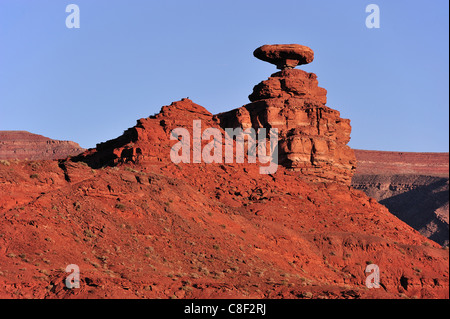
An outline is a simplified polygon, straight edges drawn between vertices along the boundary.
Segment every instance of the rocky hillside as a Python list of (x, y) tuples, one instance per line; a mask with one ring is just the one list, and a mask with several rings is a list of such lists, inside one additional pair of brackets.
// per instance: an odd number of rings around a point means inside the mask
[(449, 241), (449, 153), (424, 153), (390, 152), (355, 150), (356, 157), (358, 162), (356, 173), (352, 180), (352, 186), (363, 191), (384, 205), (394, 214), (424, 235), (442, 245), (448, 245)]
[[(194, 121), (201, 121), (202, 132), (211, 127), (224, 136), (224, 120), (246, 125), (232, 114), (215, 116), (187, 98), (162, 107), (158, 114), (140, 119), (120, 137), (100, 144), (75, 157), (57, 161), (15, 161), (8, 165), (0, 165), (0, 297), (9, 298), (326, 298), (449, 298), (449, 252), (420, 234), (361, 191), (350, 188), (348, 178), (353, 174), (352, 154), (345, 150), (339, 163), (338, 149), (345, 149), (345, 136), (350, 128), (348, 124), (341, 127), (338, 114), (317, 101), (306, 107), (308, 98), (300, 92), (290, 91), (293, 95), (275, 108), (263, 108), (260, 112), (250, 104), (246, 106), (252, 127), (269, 127), (277, 117), (270, 115), (277, 112), (285, 115), (279, 143), (285, 142), (285, 159), (273, 174), (260, 174), (260, 163), (238, 163), (174, 162), (170, 155), (174, 145), (189, 145), (192, 152), (211, 150), (210, 145), (219, 145), (220, 137), (215, 136), (198, 141), (192, 136), (178, 140), (171, 138), (175, 128), (184, 128), (186, 132), (194, 132)], [(303, 61), (310, 61), (310, 52), (299, 45), (269, 49), (276, 51), (267, 58), (283, 70), (271, 77), (287, 76), (290, 69)], [(69, 289), (64, 285), (68, 264), (79, 265), (81, 280), (80, 288)], [(380, 288), (366, 288), (367, 264), (377, 264), (380, 270)], [(315, 80), (314, 74), (293, 72), (297, 76)], [(306, 156), (307, 148), (322, 157)], [(307, 129), (312, 122), (317, 127)]]
[(71, 141), (65, 141), (55, 140), (36, 134), (30, 133), (26, 131), (0, 131), (0, 159), (5, 160), (13, 159), (28, 160), (55, 159), (61, 159), (73, 155), (77, 155), (85, 150), (76, 143)]

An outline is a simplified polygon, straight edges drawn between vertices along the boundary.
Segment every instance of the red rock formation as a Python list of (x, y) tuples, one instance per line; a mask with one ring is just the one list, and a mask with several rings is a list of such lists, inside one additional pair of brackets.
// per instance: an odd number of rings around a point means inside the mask
[(308, 47), (296, 44), (279, 44), (277, 45), (264, 45), (258, 48), (254, 52), (254, 56), (262, 60), (276, 65), (278, 69), (294, 68), (299, 65), (311, 63), (314, 58), (314, 52)]
[(66, 141), (54, 140), (37, 134), (33, 134), (25, 131), (0, 131), (0, 159), (6, 160), (11, 159), (31, 160), (54, 159), (60, 159), (68, 157), (66, 156), (76, 155), (84, 151), (77, 143), (70, 141)]
[(74, 161), (82, 161), (88, 163), (91, 167), (96, 168), (107, 166), (112, 166), (123, 163), (138, 163), (142, 164), (165, 161), (169, 160), (170, 147), (175, 143), (170, 141), (170, 132), (177, 127), (183, 127), (192, 132), (193, 120), (201, 120), (204, 128), (211, 127), (220, 128), (209, 111), (188, 99), (184, 99), (162, 107), (160, 113), (150, 117), (137, 120), (137, 125), (125, 131), (124, 134), (117, 138), (103, 143), (97, 144), (96, 148), (88, 150), (78, 156), (73, 158)]
[(216, 115), (223, 128), (230, 127), (255, 128), (277, 128), (279, 133), (279, 150), (280, 164), (286, 167), (300, 172), (302, 176), (314, 181), (335, 181), (349, 185), (356, 165), (356, 161), (353, 150), (345, 144), (349, 142), (351, 129), (350, 120), (341, 118), (339, 112), (326, 106), (326, 90), (318, 86), (317, 78), (315, 74), (296, 69), (285, 69), (274, 74), (267, 80), (255, 86), (253, 92), (249, 97), (251, 103), (237, 109)]

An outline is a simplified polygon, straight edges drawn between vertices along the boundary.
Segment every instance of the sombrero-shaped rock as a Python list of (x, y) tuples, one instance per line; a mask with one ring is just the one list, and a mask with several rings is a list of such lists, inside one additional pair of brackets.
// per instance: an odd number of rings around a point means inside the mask
[(306, 46), (301, 45), (297, 44), (277, 44), (273, 45), (264, 45), (256, 49), (253, 53), (255, 57), (259, 59), (276, 65), (278, 69), (294, 68), (298, 65), (307, 64), (312, 62), (314, 58), (314, 54), (313, 50)]

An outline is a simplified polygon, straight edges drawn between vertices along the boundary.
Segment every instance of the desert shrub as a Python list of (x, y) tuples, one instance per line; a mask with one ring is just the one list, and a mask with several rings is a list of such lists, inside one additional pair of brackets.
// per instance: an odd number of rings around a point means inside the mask
[(0, 164), (7, 166), (10, 166), (10, 162), (6, 160), (0, 160)]
[(115, 208), (122, 210), (124, 210), (125, 209), (125, 205), (121, 203), (117, 203), (115, 206)]
[(89, 238), (95, 237), (95, 235), (90, 229), (85, 229), (84, 231), (84, 235), (87, 237), (91, 237)]

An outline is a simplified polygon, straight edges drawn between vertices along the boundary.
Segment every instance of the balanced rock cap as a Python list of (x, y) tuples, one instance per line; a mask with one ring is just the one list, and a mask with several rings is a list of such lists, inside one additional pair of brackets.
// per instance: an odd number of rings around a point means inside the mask
[(278, 69), (282, 70), (289, 68), (294, 68), (299, 65), (308, 64), (312, 62), (314, 58), (314, 54), (313, 50), (306, 46), (301, 45), (297, 44), (276, 44), (274, 45), (264, 45), (256, 49), (253, 54), (256, 58), (276, 65)]

